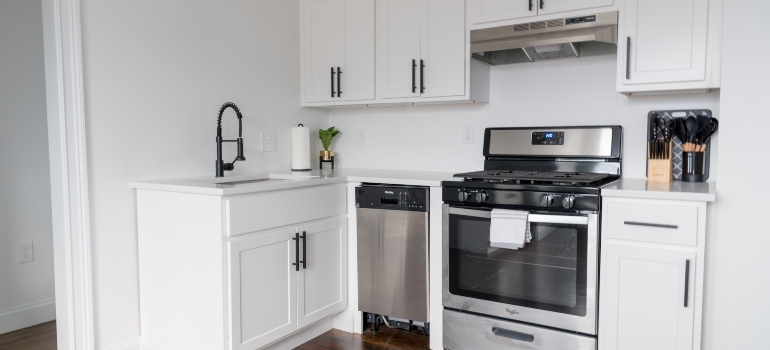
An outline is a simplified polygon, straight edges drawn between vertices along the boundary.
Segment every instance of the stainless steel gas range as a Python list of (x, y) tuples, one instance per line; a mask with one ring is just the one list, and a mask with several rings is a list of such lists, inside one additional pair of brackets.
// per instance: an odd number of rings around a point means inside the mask
[[(523, 349), (572, 350), (597, 349), (597, 329), (600, 205), (600, 189), (621, 177), (622, 129), (618, 126), (589, 126), (583, 127), (508, 128), (487, 128), (484, 140), (485, 171), (454, 175), (460, 180), (442, 182), (443, 214), (443, 271), (444, 349)], [(526, 212), (531, 239), (522, 248), (515, 250), (490, 246), (491, 211), (496, 208)]]

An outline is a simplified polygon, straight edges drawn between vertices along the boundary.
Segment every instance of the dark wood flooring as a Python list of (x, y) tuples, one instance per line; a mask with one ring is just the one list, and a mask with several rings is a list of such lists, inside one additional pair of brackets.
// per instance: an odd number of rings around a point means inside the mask
[[(377, 333), (372, 333), (367, 330), (362, 334), (353, 334), (334, 329), (327, 332), (294, 349), (296, 350), (429, 350), (429, 338), (418, 331), (412, 332), (388, 328), (381, 326)], [(0, 350), (57, 350), (56, 339), (56, 322), (52, 321), (47, 323), (0, 335)]]
[(294, 349), (295, 350), (425, 350), (429, 349), (429, 341), (428, 337), (419, 332), (409, 332), (397, 329), (392, 329), (381, 326), (376, 333), (372, 333), (367, 330), (362, 334), (355, 334), (333, 329)]
[(56, 334), (56, 323), (53, 321), (31, 327), (4, 334), (0, 335), (0, 350), (53, 350), (57, 349)]

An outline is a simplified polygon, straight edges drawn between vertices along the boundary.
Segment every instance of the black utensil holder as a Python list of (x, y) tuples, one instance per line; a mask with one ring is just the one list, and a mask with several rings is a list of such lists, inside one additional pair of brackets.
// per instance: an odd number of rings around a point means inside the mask
[(689, 182), (705, 182), (705, 152), (683, 152), (683, 166), (682, 181)]

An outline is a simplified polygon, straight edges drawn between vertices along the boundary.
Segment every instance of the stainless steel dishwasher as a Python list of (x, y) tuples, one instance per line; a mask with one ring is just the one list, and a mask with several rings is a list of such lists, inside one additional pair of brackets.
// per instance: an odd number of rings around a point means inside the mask
[(429, 233), (429, 188), (382, 185), (365, 185), (356, 189), (356, 196), (359, 311), (423, 323), (429, 323), (429, 289), (428, 284), (429, 254)]

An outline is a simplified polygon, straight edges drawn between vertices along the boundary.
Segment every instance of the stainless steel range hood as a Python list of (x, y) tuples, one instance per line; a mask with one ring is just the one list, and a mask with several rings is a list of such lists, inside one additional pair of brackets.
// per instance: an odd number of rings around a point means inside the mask
[(590, 54), (612, 53), (616, 51), (617, 35), (618, 11), (590, 15), (556, 19), (511, 25), (482, 29), (472, 30), (470, 35), (471, 45), (471, 54), (477, 59), (493, 65), (576, 57), (580, 57), (580, 48), (586, 48)]

